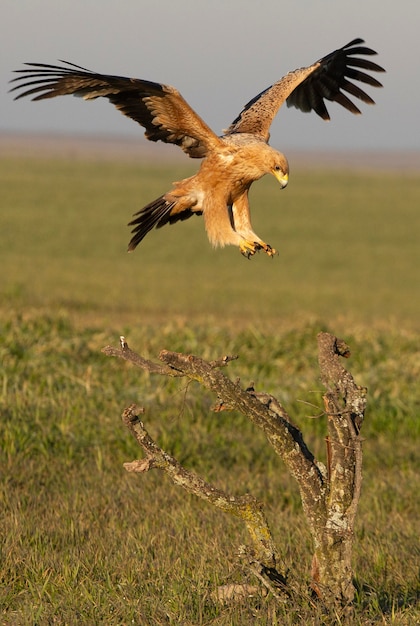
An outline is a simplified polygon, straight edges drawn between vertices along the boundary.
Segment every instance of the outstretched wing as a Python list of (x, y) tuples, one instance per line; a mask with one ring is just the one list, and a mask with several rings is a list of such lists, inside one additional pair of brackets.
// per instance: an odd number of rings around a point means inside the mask
[(178, 145), (192, 158), (203, 158), (208, 152), (220, 145), (221, 141), (217, 136), (194, 111), (174, 87), (144, 80), (96, 73), (71, 63), (61, 61), (64, 65), (51, 65), (36, 63), (28, 63), (29, 69), (16, 70), (21, 75), (11, 81), (19, 83), (10, 90), (22, 90), (15, 99), (33, 95), (33, 100), (40, 100), (68, 94), (82, 97), (87, 100), (105, 97), (125, 115), (136, 121), (146, 129), (145, 136), (152, 141), (161, 141)]
[(362, 57), (378, 54), (373, 50), (363, 45), (363, 39), (354, 39), (346, 45), (334, 51), (308, 67), (298, 69), (288, 74), (252, 99), (244, 108), (227, 130), (225, 134), (240, 133), (251, 133), (259, 136), (268, 142), (270, 126), (280, 107), (286, 100), (288, 107), (293, 106), (304, 112), (314, 111), (324, 120), (330, 119), (324, 100), (336, 102), (354, 114), (359, 114), (360, 110), (344, 92), (368, 104), (374, 104), (373, 99), (351, 80), (358, 81), (374, 87), (382, 87), (381, 83), (365, 71), (384, 72), (383, 68), (370, 60)]

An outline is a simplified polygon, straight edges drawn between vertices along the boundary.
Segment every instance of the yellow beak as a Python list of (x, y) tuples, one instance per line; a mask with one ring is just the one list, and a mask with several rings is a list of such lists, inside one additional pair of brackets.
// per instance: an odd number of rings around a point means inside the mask
[(286, 187), (288, 183), (288, 178), (289, 178), (287, 173), (284, 173), (278, 170), (273, 169), (272, 172), (273, 174), (280, 184), (282, 189)]

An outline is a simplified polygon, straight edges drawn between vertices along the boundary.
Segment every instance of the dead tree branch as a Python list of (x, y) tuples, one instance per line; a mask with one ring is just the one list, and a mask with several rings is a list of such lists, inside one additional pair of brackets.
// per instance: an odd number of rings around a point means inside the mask
[(200, 476), (186, 469), (173, 457), (159, 447), (149, 435), (139, 417), (139, 413), (143, 413), (143, 409), (131, 404), (124, 412), (122, 416), (123, 421), (145, 452), (147, 458), (124, 464), (125, 469), (130, 472), (145, 472), (157, 467), (167, 473), (174, 483), (182, 487), (186, 490), (222, 510), (242, 519), (246, 526), (252, 540), (255, 557), (266, 567), (274, 568), (276, 564), (274, 543), (261, 504), (252, 496), (248, 494), (239, 497), (226, 493), (203, 480)]
[[(147, 360), (130, 350), (124, 338), (120, 339), (121, 349), (108, 346), (102, 350), (105, 354), (122, 358), (151, 373), (174, 377), (187, 377), (215, 393), (219, 401), (215, 410), (236, 410), (249, 417), (255, 425), (262, 429), (275, 452), (281, 457), (298, 484), (304, 510), (314, 541), (315, 548), (312, 566), (311, 587), (326, 604), (348, 605), (353, 600), (354, 590), (352, 580), (351, 554), (355, 516), (360, 495), (362, 454), (359, 434), (366, 405), (366, 390), (356, 385), (351, 375), (341, 366), (340, 357), (349, 357), (350, 351), (344, 342), (327, 333), (319, 333), (318, 338), (319, 362), (322, 381), (326, 389), (324, 397), (328, 428), (327, 444), (328, 472), (323, 464), (316, 460), (305, 443), (301, 432), (292, 422), (285, 408), (270, 394), (255, 392), (254, 387), (242, 388), (239, 381), (231, 380), (220, 370), (236, 357), (227, 357), (209, 362), (198, 357), (162, 350), (159, 356), (160, 364)], [(217, 507), (238, 517), (245, 522), (252, 541), (252, 551), (244, 551), (250, 568), (267, 581), (267, 588), (284, 589), (285, 579), (276, 569), (276, 550), (261, 504), (250, 495), (238, 496), (227, 494), (206, 482), (200, 477), (180, 465), (178, 461), (161, 449), (150, 437), (138, 416), (141, 411), (133, 405), (124, 411), (123, 420), (145, 452), (147, 458), (124, 465), (128, 471), (144, 472), (156, 467), (165, 471), (175, 483)]]
[(351, 558), (354, 535), (354, 523), (361, 492), (362, 472), (362, 441), (359, 433), (363, 422), (367, 399), (367, 389), (357, 385), (352, 376), (341, 364), (340, 357), (349, 358), (350, 350), (346, 343), (327, 333), (319, 333), (318, 338), (319, 363), (322, 381), (327, 391), (323, 398), (327, 416), (327, 424), (328, 432), (327, 445), (329, 473), (328, 490), (326, 501), (326, 516), (313, 530), (316, 547), (312, 567), (312, 587), (319, 597), (329, 596), (330, 601), (338, 600), (343, 606), (352, 602), (354, 595)]

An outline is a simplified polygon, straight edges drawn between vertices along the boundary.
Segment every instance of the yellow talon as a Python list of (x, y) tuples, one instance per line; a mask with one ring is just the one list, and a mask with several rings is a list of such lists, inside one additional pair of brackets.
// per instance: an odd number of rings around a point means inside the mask
[(262, 249), (270, 256), (272, 257), (277, 254), (277, 251), (268, 244), (256, 242), (248, 241), (244, 239), (240, 244), (239, 248), (242, 255), (249, 259), (258, 251)]
[(256, 253), (256, 251), (260, 249), (262, 247), (256, 242), (251, 242), (244, 239), (240, 244), (239, 248), (242, 255), (249, 259), (252, 256)]

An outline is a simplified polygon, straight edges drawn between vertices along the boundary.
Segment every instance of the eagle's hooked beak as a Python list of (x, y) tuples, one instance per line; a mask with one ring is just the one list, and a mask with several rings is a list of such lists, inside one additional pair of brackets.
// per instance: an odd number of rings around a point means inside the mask
[(273, 169), (272, 172), (275, 177), (278, 181), (279, 182), (282, 189), (286, 187), (288, 183), (288, 178), (289, 178), (287, 173), (284, 173), (280, 170)]

